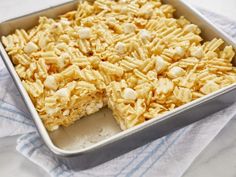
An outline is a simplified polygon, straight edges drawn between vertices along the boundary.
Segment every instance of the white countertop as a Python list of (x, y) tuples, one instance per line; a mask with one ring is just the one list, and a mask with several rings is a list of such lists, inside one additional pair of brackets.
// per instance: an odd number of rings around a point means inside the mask
[[(185, 177), (236, 177), (236, 135), (236, 118), (228, 124), (208, 147), (204, 150), (187, 171), (184, 176)], [(0, 138), (0, 177), (7, 177), (47, 177), (48, 175), (42, 170), (25, 158), (15, 150), (17, 135), (16, 137)], [(198, 6), (215, 12), (219, 14), (223, 15), (236, 21), (236, 13), (235, 9), (236, 5), (236, 0), (228, 0), (224, 1), (220, 0), (184, 0)], [(11, 12), (15, 10), (12, 6), (17, 5), (19, 9), (26, 3), (38, 2), (42, 5), (43, 1), (25, 0), (23, 4), (21, 0), (1, 0), (0, 9), (0, 18), (4, 14), (6, 18), (6, 12), (9, 11)]]

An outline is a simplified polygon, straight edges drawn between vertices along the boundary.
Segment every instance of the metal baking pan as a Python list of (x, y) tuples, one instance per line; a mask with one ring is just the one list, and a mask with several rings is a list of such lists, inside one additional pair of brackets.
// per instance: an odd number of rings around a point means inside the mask
[[(99, 112), (78, 121), (72, 126), (65, 128), (61, 128), (55, 132), (49, 133), (45, 128), (25, 89), (22, 85), (20, 79), (15, 71), (14, 67), (2, 44), (0, 44), (0, 54), (14, 81), (21, 94), (28, 109), (34, 121), (39, 133), (47, 146), (54, 154), (63, 160), (71, 167), (81, 169), (89, 168), (109, 160), (133, 149), (143, 145), (153, 140), (163, 136), (178, 129), (201, 119), (211, 114), (232, 104), (236, 99), (236, 84), (229, 86), (209, 95), (182, 106), (164, 115), (158, 119), (153, 119), (135, 127), (125, 131), (121, 131), (112, 116), (111, 112), (106, 108)], [(12, 33), (15, 29), (20, 28), (28, 29), (36, 25), (39, 16), (46, 16), (54, 18), (63, 13), (76, 9), (77, 5), (77, 1), (72, 1), (40, 11), (0, 23), (0, 36)], [(184, 16), (202, 29), (202, 35), (205, 40), (209, 40), (215, 37), (223, 38), (227, 44), (232, 45), (236, 50), (236, 44), (223, 32), (217, 28), (194, 9), (181, 0), (176, 1), (170, 0), (163, 0), (164, 3), (168, 3), (174, 6), (177, 10), (176, 16)], [(236, 58), (234, 58), (233, 64), (236, 65)]]

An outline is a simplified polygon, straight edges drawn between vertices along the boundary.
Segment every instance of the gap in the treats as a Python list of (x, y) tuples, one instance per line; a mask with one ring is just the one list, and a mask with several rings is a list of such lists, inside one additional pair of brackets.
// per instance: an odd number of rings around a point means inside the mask
[(68, 127), (62, 127), (55, 131), (50, 133), (50, 136), (54, 144), (58, 147), (65, 150), (77, 150), (86, 148), (110, 137), (122, 131), (114, 118), (112, 114), (112, 111), (106, 107), (91, 115), (85, 117), (77, 121), (72, 125)]

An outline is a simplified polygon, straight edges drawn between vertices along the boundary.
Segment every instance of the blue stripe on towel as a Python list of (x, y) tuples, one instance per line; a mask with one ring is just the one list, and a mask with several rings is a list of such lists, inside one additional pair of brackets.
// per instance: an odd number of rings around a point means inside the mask
[[(17, 122), (28, 126), (34, 127), (34, 125), (32, 121), (28, 118), (27, 117), (25, 113), (19, 110), (13, 106), (7, 103), (2, 101), (1, 99), (0, 101), (0, 111), (2, 111), (2, 115), (0, 112), (0, 118), (2, 118)], [(7, 115), (9, 116), (6, 116)]]
[(1, 105), (0, 103), (0, 109), (6, 110), (12, 113), (18, 114), (28, 119), (29, 119), (28, 115), (25, 114), (25, 113), (14, 108), (8, 107), (9, 106), (6, 107), (5, 105)]
[(10, 76), (9, 73), (6, 68), (2, 68), (0, 71), (0, 80), (2, 80), (8, 78)]
[(31, 157), (33, 153), (34, 153), (36, 149), (39, 149), (43, 147), (44, 146), (44, 142), (40, 142), (42, 143), (38, 145), (39, 146), (34, 145), (34, 149), (33, 147), (30, 151), (27, 152), (29, 153), (27, 153), (29, 157)]
[(57, 177), (61, 176), (64, 177), (67, 175), (67, 176), (71, 176), (72, 174), (71, 170), (64, 164), (60, 161), (58, 161), (59, 165), (57, 166), (61, 168), (54, 168), (57, 169), (56, 171), (54, 170), (51, 172)]
[[(20, 149), (19, 151), (24, 153), (25, 154), (30, 158), (34, 152), (38, 150), (42, 150), (43, 147), (45, 147), (44, 142), (42, 142), (41, 138), (35, 133), (33, 133), (29, 135), (21, 138), (23, 145)], [(56, 162), (54, 163), (57, 164), (53, 169), (49, 171), (49, 173), (59, 177), (59, 176), (63, 175), (63, 177), (66, 176), (71, 176), (72, 174), (67, 166), (59, 161), (56, 157), (52, 157), (52, 160)]]
[(175, 138), (175, 140), (170, 143), (164, 151), (163, 153), (158, 156), (157, 157), (151, 164), (150, 166), (145, 169), (145, 171), (138, 177), (143, 177), (146, 172), (159, 160), (160, 160), (162, 156), (166, 153), (171, 146), (177, 142), (180, 138), (189, 128), (184, 128), (180, 134)]
[[(147, 161), (160, 147), (165, 141), (164, 140), (166, 139), (162, 138), (161, 141), (161, 143), (156, 145), (156, 146), (152, 151), (151, 153), (150, 153), (141, 161), (129, 172), (126, 174), (126, 177), (129, 177), (133, 175), (136, 171), (137, 170), (142, 166), (140, 165), (144, 165), (142, 164)], [(171, 143), (170, 141), (170, 145), (174, 145), (172, 144), (177, 141), (179, 138), (185, 131), (184, 130), (186, 129), (184, 129), (180, 130), (180, 131), (176, 137)], [(168, 135), (169, 137), (174, 134), (170, 134), (172, 135)]]
[(0, 100), (0, 108), (1, 108), (11, 111), (12, 113), (16, 113), (21, 115), (27, 118), (28, 118), (29, 115), (26, 113), (20, 110), (13, 105), (10, 104), (2, 100)]
[(59, 164), (57, 165), (48, 172), (51, 173), (56, 173), (54, 172), (58, 170), (56, 169), (60, 167), (61, 169), (61, 164)]
[[(20, 118), (16, 120), (20, 120), (19, 119), (22, 121), (28, 122), (28, 123), (32, 122), (32, 121), (21, 114), (20, 114), (17, 112), (13, 110), (5, 108), (1, 108), (0, 106), (0, 111), (2, 111), (5, 116), (5, 111), (7, 115), (8, 114), (15, 114), (11, 116), (10, 117), (14, 119), (18, 118)], [(0, 115), (1, 117), (1, 113)], [(32, 124), (33, 126), (33, 123)]]
[(119, 169), (119, 172), (114, 176), (117, 177), (127, 168), (134, 162), (135, 162), (135, 161), (148, 147), (152, 144), (150, 143), (146, 145), (143, 147), (143, 150), (142, 148), (140, 152), (136, 152), (138, 153), (129, 161), (125, 164), (123, 168), (122, 167), (120, 171)]
[(14, 118), (1, 115), (0, 114), (0, 118), (2, 118), (16, 122), (22, 124), (33, 127), (35, 127), (33, 124), (23, 121), (15, 119)]
[(33, 145), (38, 141), (42, 139), (38, 136), (33, 136), (32, 138), (32, 135), (30, 136), (31, 135), (27, 136), (23, 138), (22, 138), (21, 142), (22, 140), (24, 144), (23, 145), (20, 149), (20, 152), (23, 152), (32, 148), (34, 147), (29, 148), (31, 144)]
[(157, 151), (163, 144), (165, 142), (163, 138), (162, 138), (160, 142), (160, 144), (159, 142), (151, 153), (147, 153), (149, 154), (143, 158), (134, 168), (132, 168), (130, 172), (126, 173), (125, 177), (130, 177), (138, 168), (152, 156), (154, 151)]
[(64, 171), (61, 165), (59, 167), (61, 168), (57, 168), (54, 172), (53, 170), (53, 173), (56, 177), (60, 176), (63, 171)]

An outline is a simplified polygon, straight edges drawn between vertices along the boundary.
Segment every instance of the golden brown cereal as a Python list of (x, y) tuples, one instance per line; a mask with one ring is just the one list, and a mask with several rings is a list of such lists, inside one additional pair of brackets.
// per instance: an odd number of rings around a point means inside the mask
[(80, 118), (98, 111), (106, 105), (112, 110), (115, 118), (123, 130), (132, 127), (152, 118), (157, 117), (182, 105), (190, 102), (236, 82), (236, 69), (231, 63), (235, 54), (232, 46), (225, 46), (222, 39), (214, 39), (204, 42), (200, 35), (201, 31), (197, 25), (191, 23), (183, 17), (176, 19), (173, 14), (175, 10), (171, 5), (162, 4), (160, 0), (96, 0), (92, 5), (85, 1), (78, 4), (77, 10), (69, 12), (56, 19), (40, 17), (38, 25), (27, 31), (22, 29), (16, 30), (14, 34), (2, 37), (2, 42), (11, 58), (17, 72), (23, 83), (47, 129), (51, 131), (55, 130), (61, 126), (69, 126)]

